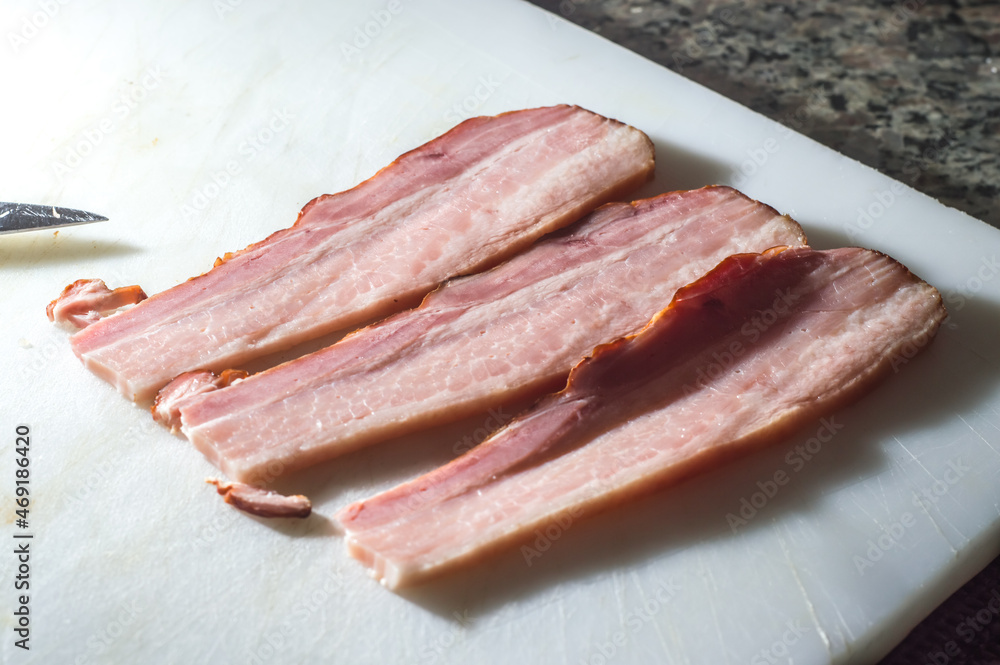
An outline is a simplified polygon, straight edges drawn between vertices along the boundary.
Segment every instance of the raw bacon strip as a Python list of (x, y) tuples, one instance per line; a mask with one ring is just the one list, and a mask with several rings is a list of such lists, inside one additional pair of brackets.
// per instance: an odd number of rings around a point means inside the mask
[(176, 432), (181, 426), (178, 404), (186, 398), (228, 386), (235, 382), (246, 378), (248, 373), (241, 370), (226, 370), (217, 375), (206, 370), (183, 373), (174, 379), (158, 392), (151, 409), (153, 419)]
[(544, 400), (472, 451), (431, 473), (370, 499), (346, 507), (336, 516), (346, 533), (349, 551), (390, 588), (412, 583), (516, 542), (554, 520), (576, 518), (687, 476), (724, 458), (764, 444), (854, 398), (890, 369), (894, 359), (927, 345), (945, 316), (939, 293), (887, 256), (856, 248), (825, 251), (780, 248), (761, 254), (730, 257), (705, 277), (678, 292), (671, 305), (637, 335), (599, 348), (573, 370), (565, 390)]
[(800, 228), (794, 221), (726, 186), (676, 192), (630, 204), (610, 204), (595, 212), (572, 231), (544, 241), (489, 272), (455, 280), (429, 295), (420, 307), (360, 331), (327, 348), (253, 376), (233, 386), (181, 402), (182, 432), (231, 478), (250, 482), (276, 462), (287, 472), (396, 435), (471, 415), (510, 401), (537, 396), (562, 386), (571, 367), (596, 345), (639, 330), (679, 289), (731, 254), (805, 242)]
[(312, 506), (310, 501), (307, 497), (300, 495), (289, 496), (241, 483), (229, 483), (215, 479), (209, 479), (205, 481), (216, 486), (218, 494), (222, 495), (225, 502), (246, 513), (262, 517), (286, 517), (305, 518), (311, 514)]
[(443, 280), (487, 267), (647, 180), (653, 171), (653, 145), (642, 132), (577, 107), (559, 106), (470, 119), (444, 135), (404, 155), (369, 180), (348, 191), (315, 199), (305, 207), (294, 225), (223, 259), (209, 272), (156, 295), (125, 314), (98, 323), (72, 337), (72, 347), (85, 365), (133, 400), (148, 400), (173, 377), (196, 368), (218, 371), (411, 306)]
[(148, 297), (139, 286), (119, 287), (111, 291), (101, 279), (80, 279), (65, 287), (61, 294), (47, 306), (46, 313), (50, 321), (57, 323), (68, 323), (78, 328), (85, 328), (99, 321), (104, 316), (127, 305), (139, 303)]

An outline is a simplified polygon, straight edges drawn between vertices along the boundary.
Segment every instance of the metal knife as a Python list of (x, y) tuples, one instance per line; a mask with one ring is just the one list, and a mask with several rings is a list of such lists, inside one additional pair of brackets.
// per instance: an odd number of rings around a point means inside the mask
[(0, 234), (55, 228), (108, 220), (107, 218), (96, 214), (84, 211), (58, 207), (29, 204), (0, 202)]

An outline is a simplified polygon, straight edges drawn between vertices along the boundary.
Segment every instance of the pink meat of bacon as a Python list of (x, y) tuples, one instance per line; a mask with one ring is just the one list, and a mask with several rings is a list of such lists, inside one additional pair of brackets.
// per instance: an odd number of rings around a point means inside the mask
[(232, 483), (210, 478), (207, 482), (216, 486), (218, 494), (222, 496), (225, 502), (248, 514), (262, 517), (301, 518), (307, 517), (311, 514), (312, 506), (311, 501), (303, 495), (283, 495), (275, 492), (241, 483)]
[(183, 373), (174, 379), (158, 393), (151, 408), (153, 419), (176, 432), (180, 426), (180, 419), (179, 404), (186, 398), (228, 386), (247, 377), (248, 373), (241, 370), (225, 370), (219, 374), (203, 370)]
[(72, 337), (72, 348), (88, 368), (133, 400), (148, 400), (167, 382), (186, 371), (230, 369), (279, 350), (410, 307), (445, 279), (492, 266), (544, 234), (568, 224), (600, 204), (616, 198), (650, 178), (654, 160), (652, 143), (641, 131), (574, 106), (556, 106), (470, 119), (438, 138), (410, 152), (352, 190), (313, 199), (302, 211), (294, 225), (219, 261), (211, 271), (154, 296), (126, 312), (94, 323)]
[(123, 307), (141, 302), (148, 297), (139, 286), (119, 287), (111, 291), (101, 279), (80, 279), (65, 287), (59, 296), (47, 306), (46, 313), (50, 321), (57, 323), (67, 323), (79, 328), (84, 328), (98, 321), (104, 316)]
[(632, 204), (618, 203), (603, 206), (571, 231), (545, 240), (489, 272), (454, 280), (428, 296), (421, 306), (355, 333), (329, 347), (245, 379), (235, 385), (179, 402), (183, 433), (231, 478), (251, 483), (273, 466), (289, 471), (395, 436), (559, 389), (574, 364), (598, 344), (638, 331), (683, 286), (705, 273), (730, 254), (805, 243), (801, 228), (792, 220), (728, 187), (710, 187), (666, 194)]
[(637, 335), (599, 348), (572, 371), (567, 388), (537, 404), (473, 450), (431, 473), (343, 509), (336, 517), (346, 534), (349, 551), (391, 589), (416, 582), (515, 543), (554, 520), (581, 517), (682, 478), (731, 456), (766, 443), (858, 396), (891, 368), (895, 359), (927, 345), (945, 316), (939, 293), (887, 256), (856, 248), (825, 251), (797, 248), (728, 258), (704, 278), (679, 291), (670, 306)]

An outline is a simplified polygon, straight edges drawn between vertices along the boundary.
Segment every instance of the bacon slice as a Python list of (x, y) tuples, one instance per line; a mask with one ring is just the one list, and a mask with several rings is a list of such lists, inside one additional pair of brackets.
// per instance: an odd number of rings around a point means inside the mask
[(248, 514), (263, 517), (285, 517), (304, 518), (310, 516), (312, 508), (311, 501), (303, 495), (286, 495), (242, 483), (229, 483), (216, 479), (209, 479), (205, 481), (216, 486), (218, 494), (222, 495), (225, 502)]
[(679, 479), (753, 447), (771, 443), (790, 430), (831, 411), (872, 386), (903, 354), (907, 359), (931, 340), (945, 314), (939, 293), (887, 256), (856, 248), (822, 251), (780, 248), (761, 254), (730, 257), (708, 275), (678, 292), (672, 303), (639, 334), (599, 348), (572, 371), (566, 389), (544, 400), (466, 455), (424, 476), (340, 511), (335, 519), (344, 527), (350, 553), (372, 569), (373, 575), (392, 588), (416, 582), (510, 544), (557, 520), (570, 521)]
[(174, 379), (158, 392), (151, 409), (153, 419), (174, 431), (179, 430), (181, 424), (180, 419), (179, 404), (186, 398), (228, 386), (235, 382), (247, 378), (248, 372), (240, 370), (225, 370), (220, 375), (203, 369), (199, 371), (185, 372)]
[(65, 287), (61, 294), (47, 306), (46, 313), (49, 320), (58, 323), (67, 323), (79, 328), (85, 328), (99, 321), (102, 317), (123, 307), (141, 302), (148, 297), (139, 286), (120, 287), (113, 290), (109, 289), (102, 279), (80, 279)]
[(71, 339), (73, 349), (87, 367), (134, 400), (147, 400), (176, 375), (196, 369), (219, 371), (409, 307), (446, 278), (483, 269), (520, 250), (544, 234), (568, 224), (602, 203), (614, 199), (650, 178), (654, 159), (652, 142), (640, 131), (577, 107), (559, 106), (470, 119), (438, 138), (406, 154), (372, 178), (343, 193), (319, 197), (305, 206), (294, 225), (219, 261), (211, 271), (154, 296), (126, 313), (94, 324)]
[(548, 239), (489, 272), (455, 280), (429, 295), (421, 306), (350, 335), (334, 345), (253, 376), (233, 386), (187, 399), (179, 405), (183, 433), (231, 478), (251, 482), (271, 465), (290, 471), (396, 435), (471, 415), (511, 401), (538, 396), (563, 385), (571, 367), (596, 345), (639, 330), (677, 291), (731, 254), (805, 242), (801, 229), (794, 221), (726, 186), (683, 192), (675, 192), (632, 204), (612, 203), (596, 211), (571, 232)]

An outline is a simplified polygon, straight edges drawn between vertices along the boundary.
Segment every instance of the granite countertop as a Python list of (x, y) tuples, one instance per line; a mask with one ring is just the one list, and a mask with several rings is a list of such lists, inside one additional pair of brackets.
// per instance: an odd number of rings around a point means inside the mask
[[(862, 3), (794, 0), (787, 2), (654, 2), (650, 0), (529, 0), (536, 4), (611, 40), (953, 207), (1000, 229), (1000, 6), (993, 0), (905, 0)], [(989, 610), (1000, 596), (1000, 561), (996, 560), (928, 617), (880, 665), (1000, 665), (1000, 615), (983, 624), (969, 618)]]
[(655, 2), (648, 0), (531, 0), (535, 3), (829, 146), (968, 214), (1000, 228), (1000, 55), (1000, 9), (995, 2), (907, 0), (869, 3), (805, 2)]

